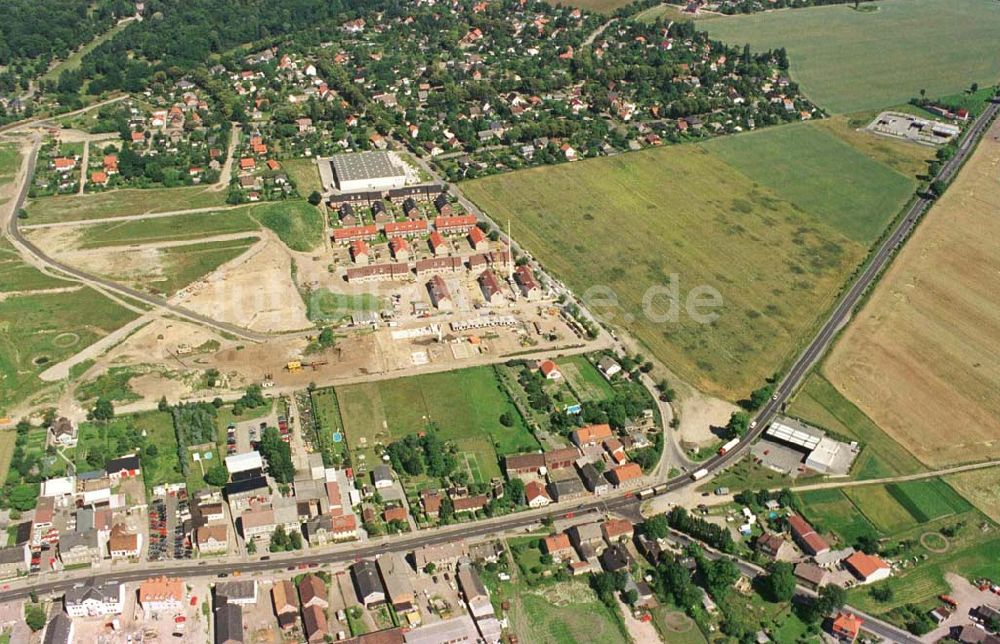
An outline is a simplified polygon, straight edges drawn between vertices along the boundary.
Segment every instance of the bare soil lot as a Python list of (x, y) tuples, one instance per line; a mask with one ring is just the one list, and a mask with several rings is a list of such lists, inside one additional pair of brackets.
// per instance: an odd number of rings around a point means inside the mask
[(925, 464), (936, 467), (1000, 457), (1000, 301), (997, 297), (997, 276), (1000, 271), (1000, 179), (1000, 124), (995, 124), (961, 173), (915, 234), (832, 353), (824, 369), (826, 377), (873, 420)]

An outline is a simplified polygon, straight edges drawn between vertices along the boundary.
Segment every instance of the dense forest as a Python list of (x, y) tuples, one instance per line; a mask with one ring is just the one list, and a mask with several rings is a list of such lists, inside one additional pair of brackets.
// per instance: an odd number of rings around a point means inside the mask
[(3, 0), (3, 18), (0, 22), (0, 65), (9, 65), (40, 57), (56, 57), (63, 58), (83, 44), (110, 28), (118, 18), (133, 14), (135, 4), (121, 0), (99, 0), (95, 3), (84, 0)]

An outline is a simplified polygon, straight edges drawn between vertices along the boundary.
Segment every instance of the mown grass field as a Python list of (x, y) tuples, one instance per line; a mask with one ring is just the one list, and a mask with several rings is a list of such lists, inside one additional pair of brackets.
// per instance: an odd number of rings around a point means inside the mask
[[(917, 181), (871, 159), (815, 123), (800, 123), (782, 127), (764, 129), (735, 136), (715, 138), (702, 145), (756, 182), (773, 190), (805, 211), (814, 215), (855, 241), (868, 245), (880, 236), (885, 227), (898, 213), (917, 188)], [(803, 167), (816, 169), (803, 178)]]
[(965, 472), (947, 476), (945, 481), (956, 491), (994, 521), (1000, 523), (1000, 468), (993, 468)]
[[(462, 370), (338, 387), (337, 397), (344, 422), (348, 444), (354, 458), (355, 466), (359, 466), (358, 455), (362, 453), (369, 470), (379, 460), (375, 445), (386, 445), (407, 435), (432, 430), (438, 431), (442, 440), (455, 442), (461, 452), (474, 455), (475, 464), (485, 480), (501, 475), (497, 456), (540, 448), (537, 441), (523, 425), (516, 411), (497, 381), (492, 367), (477, 367)], [(515, 425), (509, 428), (501, 426), (499, 416), (508, 411), (517, 419)]]
[(876, 535), (876, 529), (857, 508), (849, 497), (840, 489), (821, 489), (798, 493), (803, 514), (820, 533), (834, 532), (840, 539), (842, 544), (851, 545), (862, 535)]
[(314, 191), (323, 191), (321, 178), (316, 163), (310, 159), (288, 159), (281, 162), (282, 166), (289, 177), (295, 185), (299, 194), (303, 197), (307, 197)]
[(996, 277), (1000, 269), (1000, 217), (1000, 187), (995, 170), (1000, 162), (1000, 125), (994, 124), (943, 196), (933, 206), (829, 354), (821, 369), (824, 376), (880, 427), (927, 466), (936, 467), (1000, 458), (1000, 303), (996, 296)]
[(189, 240), (210, 236), (259, 230), (259, 224), (250, 217), (246, 208), (240, 208), (231, 210), (181, 215), (142, 220), (133, 220), (89, 225), (84, 228), (78, 245), (83, 249), (108, 246)]
[(1000, 59), (995, 55), (996, 36), (1000, 31), (1000, 5), (990, 0), (965, 0), (950, 2), (930, 0), (890, 0), (865, 6), (876, 10), (855, 11), (850, 4), (726, 17), (707, 21), (702, 25), (712, 37), (737, 46), (748, 43), (756, 50), (786, 47), (791, 63), (790, 73), (811, 99), (832, 112), (844, 113), (890, 106), (906, 102), (924, 88), (929, 96), (954, 94), (977, 82), (981, 85), (994, 84), (1000, 79)]
[(795, 396), (789, 408), (789, 414), (848, 439), (858, 440), (864, 447), (851, 470), (854, 478), (878, 478), (916, 473), (925, 470), (924, 466), (900, 444), (880, 428), (856, 406), (841, 395), (833, 385), (819, 374), (810, 375)]
[(15, 446), (17, 434), (14, 429), (0, 431), (0, 480), (6, 481), (11, 462), (12, 456)]
[(88, 288), (82, 288), (71, 292), (15, 296), (0, 302), (0, 411), (30, 396), (44, 385), (37, 376), (48, 367), (78, 352), (112, 331), (135, 319), (137, 315)]
[(130, 189), (80, 195), (61, 195), (31, 200), (27, 205), (26, 210), (29, 216), (23, 223), (28, 224), (47, 223), (93, 219), (103, 219), (152, 213), (170, 212), (180, 210), (217, 207), (225, 205), (226, 192), (212, 192), (203, 186), (164, 189)]
[(844, 492), (862, 514), (882, 533), (887, 535), (900, 532), (916, 525), (916, 519), (890, 492), (887, 487), (878, 485), (845, 488)]
[[(834, 299), (843, 282), (865, 254), (865, 246), (844, 235), (818, 213), (809, 213), (789, 200), (813, 190), (824, 191), (829, 202), (856, 200), (854, 182), (828, 183), (828, 174), (870, 174), (882, 168), (859, 153), (833, 157), (812, 156), (781, 170), (788, 193), (762, 186), (704, 147), (682, 145), (495, 176), (462, 184), (467, 195), (497, 221), (511, 220), (514, 237), (610, 322), (625, 328), (680, 377), (704, 391), (731, 399), (742, 398), (791, 358)], [(806, 141), (830, 138), (814, 128), (795, 128), (796, 136), (788, 136), (775, 127), (738, 144), (751, 157), (750, 142), (765, 149), (794, 148)], [(722, 297), (722, 307), (701, 310), (719, 315), (713, 320), (691, 315), (684, 303), (703, 288), (715, 289)], [(665, 291), (677, 287), (682, 307), (673, 317)], [(595, 296), (606, 302), (609, 288), (618, 305), (597, 307)], [(884, 222), (896, 212), (873, 212), (870, 216)], [(848, 169), (836, 166), (845, 157), (852, 160)], [(892, 173), (892, 187), (906, 180)]]

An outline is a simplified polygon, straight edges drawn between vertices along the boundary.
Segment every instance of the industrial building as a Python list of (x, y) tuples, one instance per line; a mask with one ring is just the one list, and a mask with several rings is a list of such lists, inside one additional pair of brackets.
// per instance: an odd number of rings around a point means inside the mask
[(406, 177), (404, 169), (396, 163), (390, 153), (383, 151), (368, 151), (334, 155), (330, 160), (330, 164), (337, 189), (344, 193), (375, 191), (381, 192), (401, 189), (405, 185)]

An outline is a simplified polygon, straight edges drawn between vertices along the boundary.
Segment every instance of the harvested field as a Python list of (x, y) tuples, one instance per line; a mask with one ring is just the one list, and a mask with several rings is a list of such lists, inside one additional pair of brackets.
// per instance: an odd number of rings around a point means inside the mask
[(947, 483), (977, 508), (996, 522), (1000, 523), (1000, 468), (994, 467), (986, 469), (978, 470), (946, 476)]
[(995, 123), (958, 177), (927, 216), (833, 350), (822, 370), (831, 383), (877, 424), (927, 466), (939, 467), (1000, 457), (1000, 303), (996, 296), (996, 277), (1000, 270), (1000, 217), (995, 216), (1000, 209), (1000, 125)]

